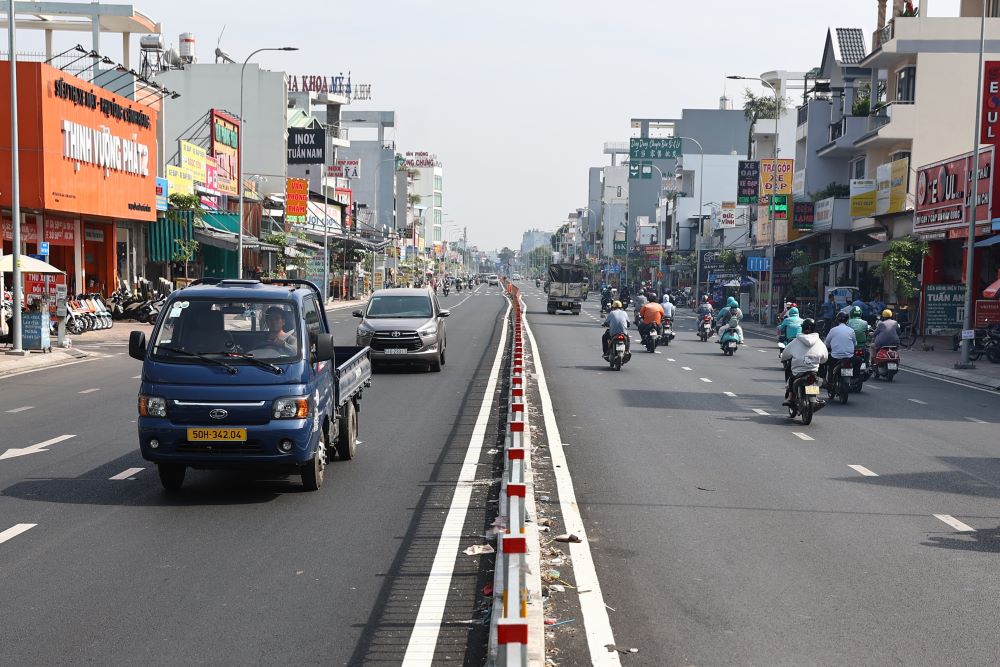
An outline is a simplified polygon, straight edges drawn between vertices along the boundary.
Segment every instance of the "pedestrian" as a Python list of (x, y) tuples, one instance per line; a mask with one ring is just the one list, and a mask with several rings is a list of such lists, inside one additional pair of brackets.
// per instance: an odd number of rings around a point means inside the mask
[(834, 293), (831, 292), (828, 296), (828, 300), (821, 305), (820, 310), (820, 319), (825, 322), (825, 330), (828, 331), (832, 329), (833, 321), (837, 311)]

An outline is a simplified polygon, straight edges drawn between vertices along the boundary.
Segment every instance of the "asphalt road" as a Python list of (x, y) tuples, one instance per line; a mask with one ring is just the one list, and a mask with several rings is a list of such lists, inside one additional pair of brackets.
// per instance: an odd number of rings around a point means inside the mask
[(694, 319), (680, 312), (675, 342), (651, 355), (633, 340), (633, 359), (618, 373), (600, 358), (598, 302), (591, 298), (581, 316), (545, 314), (544, 294), (525, 285), (529, 322), (538, 344), (568, 462), (616, 642), (641, 652), (621, 658), (624, 665), (996, 664), (1000, 659), (1000, 604), (1000, 461), (997, 457), (1000, 396), (903, 371), (892, 384), (871, 382), (846, 405), (829, 404), (808, 427), (789, 420), (782, 406), (782, 372), (773, 343), (754, 337), (733, 357), (724, 357), (716, 343), (701, 343), (694, 334)]
[[(139, 367), (118, 343), (103, 347), (109, 358), (4, 379), (0, 400), (0, 454), (70, 435), (36, 452), (0, 460), (0, 663), (14, 665), (93, 664), (399, 664), (406, 647), (495, 355), (506, 301), (497, 288), (482, 287), (473, 297), (464, 291), (442, 300), (450, 308), (448, 362), (442, 373), (404, 372), (378, 373), (362, 402), (359, 455), (351, 462), (333, 462), (324, 488), (314, 494), (301, 491), (298, 478), (190, 471), (181, 497), (164, 496), (153, 467), (139, 457), (134, 424)], [(482, 582), (492, 580), (488, 562), (460, 553), (434, 661), (481, 662), (487, 629), (463, 622), (476, 616)], [(483, 533), (489, 482), (477, 489), (462, 535)], [(337, 341), (352, 344), (356, 322), (346, 310), (331, 313)], [(471, 536), (461, 546), (483, 541)]]

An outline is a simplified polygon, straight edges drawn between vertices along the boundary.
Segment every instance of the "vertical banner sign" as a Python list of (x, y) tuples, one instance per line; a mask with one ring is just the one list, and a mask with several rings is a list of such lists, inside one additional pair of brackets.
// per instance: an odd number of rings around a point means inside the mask
[(748, 160), (740, 160), (738, 167), (737, 198), (737, 204), (745, 205), (757, 203), (760, 193), (759, 189), (760, 181), (760, 165), (758, 161)]
[(850, 214), (852, 218), (858, 218), (869, 217), (875, 214), (876, 206), (876, 183), (875, 179), (850, 179)]
[(984, 66), (984, 85), (981, 114), (981, 143), (996, 146), (1000, 143), (1000, 61), (985, 61)]
[(308, 179), (288, 178), (286, 181), (286, 209), (285, 214), (286, 222), (293, 222), (304, 223), (308, 213), (309, 183)]
[(164, 211), (168, 210), (169, 183), (167, 179), (163, 177), (156, 177), (156, 211)]
[(216, 109), (212, 109), (210, 114), (212, 131), (210, 152), (218, 161), (218, 171), (216, 175), (216, 188), (226, 196), (239, 197), (238, 178), (239, 172), (240, 124), (238, 120)]
[(793, 159), (778, 159), (777, 164), (777, 175), (775, 175), (775, 160), (760, 160), (760, 205), (769, 206), (769, 197), (773, 194), (790, 196), (792, 192), (794, 163)]
[(794, 229), (804, 231), (812, 231), (815, 219), (815, 206), (813, 202), (793, 202), (793, 214), (792, 221)]

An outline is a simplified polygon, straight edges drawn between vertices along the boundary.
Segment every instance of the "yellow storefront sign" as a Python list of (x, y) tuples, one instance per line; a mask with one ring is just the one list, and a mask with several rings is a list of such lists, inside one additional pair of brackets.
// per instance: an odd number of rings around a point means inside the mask
[(194, 195), (194, 182), (192, 174), (186, 169), (168, 164), (165, 169), (165, 173), (171, 194), (176, 193), (190, 195)]
[(869, 217), (875, 214), (876, 208), (876, 183), (875, 179), (852, 179), (850, 182), (850, 214), (852, 218), (858, 218)]
[(180, 155), (180, 163), (181, 167), (190, 173), (194, 182), (205, 183), (206, 177), (207, 152), (202, 148), (187, 141), (179, 141)]

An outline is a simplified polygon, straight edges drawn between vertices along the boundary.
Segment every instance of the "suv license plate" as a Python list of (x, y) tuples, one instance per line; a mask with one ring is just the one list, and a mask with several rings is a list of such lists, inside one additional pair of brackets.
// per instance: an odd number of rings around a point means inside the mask
[(214, 442), (218, 441), (229, 442), (245, 442), (247, 439), (247, 430), (244, 428), (189, 428), (187, 431), (187, 440), (190, 442)]
[(845, 368), (841, 370), (841, 375), (845, 377), (853, 377), (853, 369), (847, 368)]
[(894, 363), (888, 363), (887, 366), (888, 370), (897, 370), (898, 368), (898, 364)]
[(387, 355), (404, 355), (409, 351), (405, 348), (386, 348), (384, 352)]
[(805, 386), (805, 395), (819, 395), (820, 389), (818, 385), (813, 384)]

